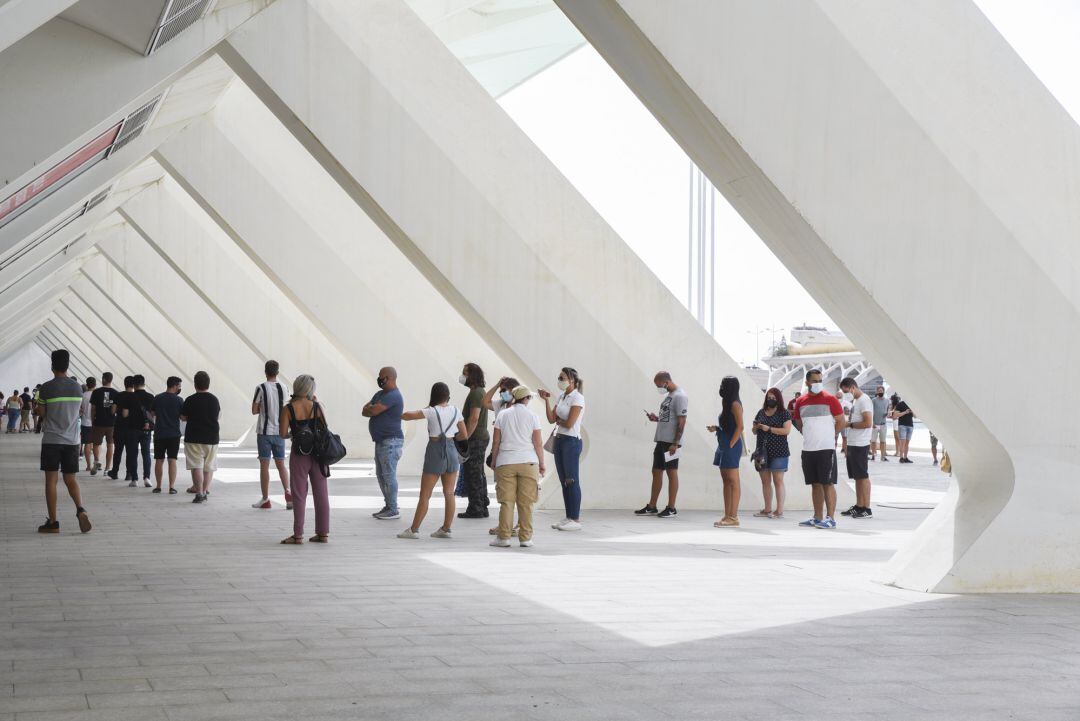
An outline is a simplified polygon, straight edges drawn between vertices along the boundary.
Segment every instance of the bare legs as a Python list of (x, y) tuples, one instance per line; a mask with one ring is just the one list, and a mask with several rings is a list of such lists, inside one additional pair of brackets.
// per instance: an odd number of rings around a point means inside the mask
[[(168, 469), (169, 489), (171, 490), (175, 487), (175, 483), (177, 475), (177, 460), (169, 458), (168, 461)], [(160, 489), (162, 484), (165, 459), (155, 459), (155, 471), (156, 487)]]
[[(436, 474), (424, 474), (421, 478), (421, 486), (414, 518), (410, 528), (412, 532), (417, 533), (429, 509), (430, 498), (433, 492), (435, 484), (440, 480), (440, 476)], [(455, 500), (454, 493), (458, 472), (441, 474), (444, 499), (444, 519), (441, 529), (445, 531), (450, 531), (455, 512)]]
[(832, 484), (822, 484), (816, 483), (812, 485), (812, 497), (814, 509), (814, 517), (818, 520), (822, 520), (834, 517), (836, 502), (836, 487)]
[[(46, 487), (45, 491), (48, 515), (50, 521), (57, 521), (57, 485), (60, 473), (56, 471), (46, 471), (45, 476)], [(64, 473), (63, 479), (69, 494), (78, 509), (82, 507), (80, 488), (75, 475)]]
[(783, 516), (786, 497), (786, 488), (784, 482), (785, 471), (771, 471), (771, 478), (775, 493), (775, 507), (774, 516), (779, 517)]
[[(767, 470), (758, 472), (762, 484), (763, 506), (762, 513), (779, 517), (783, 515), (786, 493), (784, 482), (784, 471), (771, 471)], [(771, 511), (774, 501), (775, 494), (775, 510)]]
[(741, 485), (738, 468), (720, 470), (723, 483), (724, 513), (724, 518), (735, 520), (738, 518), (738, 511), (741, 494)]
[[(262, 496), (263, 499), (269, 499), (269, 492), (270, 474), (269, 469), (270, 459), (260, 459), (260, 481)], [(284, 493), (289, 493), (289, 474), (284, 459), (273, 459), (278, 473), (279, 480), (282, 486)]]
[(205, 496), (208, 492), (213, 476), (213, 469), (192, 469), (191, 471), (193, 482), (193, 486), (195, 490), (196, 494), (200, 494)]
[(856, 479), (855, 483), (856, 489), (856, 505), (862, 508), (869, 508), (871, 492), (871, 483), (869, 478), (863, 479)]
[(663, 485), (663, 476), (666, 471), (668, 478), (668, 507), (675, 508), (678, 491), (679, 482), (678, 475), (678, 469), (670, 469), (666, 470), (652, 469), (652, 485), (649, 506), (656, 508)]

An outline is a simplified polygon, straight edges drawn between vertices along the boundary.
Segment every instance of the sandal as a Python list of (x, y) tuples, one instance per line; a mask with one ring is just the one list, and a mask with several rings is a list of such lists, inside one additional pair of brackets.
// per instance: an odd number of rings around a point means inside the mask
[(290, 536), (283, 539), (280, 543), (283, 545), (301, 545), (304, 541), (302, 537)]
[(309, 542), (318, 543), (328, 543), (328, 535), (322, 534), (316, 534), (308, 539)]
[(776, 519), (780, 519), (784, 518), (784, 516), (783, 512), (773, 512), (771, 516), (769, 517)]
[(738, 527), (740, 524), (738, 519), (736, 518), (725, 517), (719, 521), (714, 523), (714, 527), (718, 528), (733, 527)]
[(764, 510), (756, 512), (752, 515), (755, 517), (772, 517), (772, 512)]

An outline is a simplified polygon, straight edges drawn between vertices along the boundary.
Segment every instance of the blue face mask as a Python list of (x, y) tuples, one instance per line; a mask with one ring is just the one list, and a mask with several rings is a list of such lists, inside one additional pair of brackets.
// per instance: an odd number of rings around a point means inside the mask
[(510, 403), (513, 399), (511, 393), (508, 391), (503, 391), (500, 393), (500, 397), (504, 403)]

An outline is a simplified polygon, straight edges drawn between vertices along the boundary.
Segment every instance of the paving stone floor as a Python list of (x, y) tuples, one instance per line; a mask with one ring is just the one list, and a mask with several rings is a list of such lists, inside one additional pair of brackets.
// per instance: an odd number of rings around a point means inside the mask
[[(43, 519), (42, 481), (36, 468), (37, 436), (0, 436), (0, 721), (279, 719), (495, 720), (686, 719), (1033, 719), (1080, 719), (1080, 604), (1074, 596), (931, 596), (882, 586), (872, 581), (879, 567), (925, 515), (947, 481), (920, 456), (918, 466), (873, 465), (881, 505), (874, 521), (844, 523), (834, 532), (796, 528), (796, 514), (783, 521), (744, 517), (743, 529), (712, 529), (715, 513), (685, 512), (673, 521), (636, 518), (625, 512), (589, 512), (585, 531), (567, 535), (547, 529), (559, 513), (539, 512), (535, 548), (489, 549), (486, 521), (458, 521), (451, 542), (427, 538), (439, 521), (428, 520), (421, 541), (398, 540), (393, 535), (407, 524), (372, 520), (381, 499), (367, 463), (350, 463), (334, 472), (331, 544), (284, 547), (276, 543), (290, 531), (291, 513), (250, 509), (258, 493), (253, 454), (228, 448), (209, 503), (196, 507), (185, 493), (171, 497), (79, 474), (95, 530), (82, 536), (62, 495), (60, 536), (41, 536), (33, 531)], [(416, 479), (403, 483), (403, 507), (416, 497)]]

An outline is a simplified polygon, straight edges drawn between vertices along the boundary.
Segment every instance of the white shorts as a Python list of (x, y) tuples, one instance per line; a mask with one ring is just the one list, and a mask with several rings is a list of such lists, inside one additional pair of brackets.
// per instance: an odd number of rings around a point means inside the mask
[(184, 443), (185, 465), (187, 470), (198, 470), (211, 471), (216, 470), (216, 454), (218, 446), (214, 444)]

